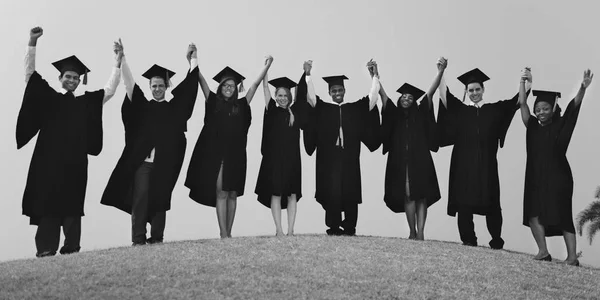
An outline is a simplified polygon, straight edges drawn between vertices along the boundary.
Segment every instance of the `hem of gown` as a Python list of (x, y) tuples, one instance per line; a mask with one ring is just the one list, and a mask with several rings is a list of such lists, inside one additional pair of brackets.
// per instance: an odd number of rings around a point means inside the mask
[[(256, 193), (257, 195), (257, 201), (267, 208), (271, 208), (271, 198), (272, 194), (260, 194)], [(281, 200), (281, 209), (287, 209), (287, 202), (289, 201), (285, 201)], [(302, 195), (303, 194), (297, 193), (289, 193), (292, 194), (296, 194), (296, 204), (301, 199)], [(288, 193), (285, 197), (289, 197)]]

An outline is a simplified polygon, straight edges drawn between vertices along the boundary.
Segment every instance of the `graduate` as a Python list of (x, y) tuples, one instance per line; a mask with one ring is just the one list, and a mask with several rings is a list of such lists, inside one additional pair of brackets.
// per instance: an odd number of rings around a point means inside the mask
[(103, 143), (102, 120), (102, 107), (114, 94), (120, 80), (120, 67), (122, 52), (115, 48), (116, 59), (107, 85), (102, 89), (75, 96), (75, 91), (82, 80), (85, 85), (90, 71), (77, 57), (71, 56), (53, 63), (60, 73), (58, 77), (62, 87), (58, 93), (35, 70), (35, 60), (37, 41), (43, 34), (42, 27), (31, 28), (29, 43), (25, 60), (25, 80), (27, 84), (17, 122), (16, 131), (17, 148), (21, 150), (36, 134), (38, 135), (29, 170), (22, 202), (23, 214), (30, 218), (30, 224), (38, 226), (35, 238), (37, 257), (53, 256), (57, 252), (60, 240), (60, 230), (62, 226), (65, 237), (63, 246), (60, 250), (61, 255), (80, 251), (81, 218), (84, 214), (84, 204), (87, 180), (88, 155), (97, 155), (101, 152)]
[[(324, 77), (328, 85), (328, 90), (332, 101), (325, 101), (316, 95), (311, 76), (312, 62), (308, 61), (305, 65), (305, 72), (299, 84), (297, 93), (298, 97), (307, 97), (310, 105), (310, 124), (303, 130), (305, 147), (307, 154), (312, 155), (316, 149), (316, 188), (315, 197), (325, 210), (326, 234), (331, 235), (355, 235), (358, 215), (358, 204), (362, 203), (360, 159), (361, 142), (365, 144), (372, 153), (381, 145), (379, 111), (376, 105), (380, 86), (378, 76), (373, 76), (369, 94), (358, 101), (346, 103), (344, 97), (346, 91), (344, 81), (348, 79), (345, 75)], [(345, 216), (342, 220), (342, 211)]]
[(244, 195), (247, 162), (246, 151), (247, 135), (251, 120), (250, 103), (254, 96), (258, 86), (272, 64), (273, 58), (269, 55), (265, 60), (265, 64), (258, 77), (252, 84), (244, 97), (238, 98), (239, 93), (244, 91), (242, 81), (246, 78), (228, 66), (212, 78), (219, 84), (215, 94), (211, 91), (203, 75), (199, 71), (199, 83), (205, 98), (205, 110), (204, 125), (196, 144), (190, 161), (185, 184), (190, 190), (189, 196), (196, 202), (207, 206), (216, 207), (217, 217), (221, 238), (230, 238), (237, 204), (237, 197)]
[[(383, 154), (389, 153), (385, 173), (385, 191), (384, 200), (389, 209), (396, 213), (405, 212), (410, 231), (409, 239), (424, 240), (424, 228), (428, 207), (440, 199), (440, 192), (434, 164), (430, 151), (437, 152), (438, 148), (434, 110), (432, 101), (433, 95), (438, 87), (447, 63), (444, 58), (440, 58), (438, 65), (438, 73), (427, 93), (407, 83), (403, 84), (397, 91), (401, 96), (397, 102), (397, 106), (389, 99), (382, 85), (380, 91), (383, 105), (382, 114), (382, 132)], [(419, 105), (416, 100), (425, 95)]]
[[(131, 233), (133, 246), (163, 242), (166, 219), (166, 211), (170, 210), (172, 193), (182, 167), (186, 146), (187, 121), (191, 116), (198, 93), (198, 75), (197, 50), (194, 44), (190, 44), (186, 55), (190, 68), (184, 80), (170, 92), (173, 96), (170, 100), (166, 100), (167, 89), (171, 87), (171, 79), (176, 73), (155, 64), (141, 76), (148, 78), (152, 97), (147, 99), (142, 90), (135, 82), (127, 61), (123, 59), (121, 70), (126, 90), (126, 95), (122, 105), (122, 116), (125, 132), (125, 147), (119, 160), (111, 175), (102, 197), (101, 204), (115, 207), (131, 215)], [(146, 237), (146, 223), (151, 223), (150, 239)], [(119, 39), (118, 47), (123, 47)]]
[[(507, 131), (516, 111), (519, 107), (518, 102), (518, 92), (512, 99), (490, 103), (483, 100), (483, 95), (485, 91), (484, 82), (490, 78), (477, 68), (458, 77), (459, 81), (464, 84), (465, 89), (462, 101), (454, 96), (447, 87), (443, 78), (439, 87), (440, 99), (440, 105), (438, 115), (438, 132), (440, 139), (440, 146), (453, 145), (450, 168), (448, 204), (447, 213), (451, 216), (457, 216), (460, 238), (464, 245), (477, 246), (477, 238), (474, 231), (473, 214), (486, 216), (487, 227), (492, 239), (488, 245), (493, 249), (503, 249), (504, 241), (501, 236), (502, 220), (497, 156), (498, 146), (503, 147)], [(465, 95), (468, 95), (468, 101), (463, 103)]]
[(567, 151), (578, 117), (582, 101), (586, 91), (593, 79), (593, 75), (589, 69), (584, 71), (582, 83), (575, 97), (568, 105), (563, 115), (560, 115), (561, 110), (556, 101), (562, 94), (555, 92), (534, 90), (532, 95), (537, 96), (534, 105), (534, 115), (532, 115), (526, 100), (525, 85), (526, 77), (522, 77), (519, 97), (522, 120), (527, 129), (526, 138), (527, 159), (523, 208), (523, 225), (529, 226), (538, 247), (538, 253), (534, 256), (534, 260), (551, 261), (552, 258), (548, 251), (545, 237), (562, 235), (565, 241), (568, 254), (564, 264), (578, 266), (575, 231), (572, 214), (573, 177), (566, 155)]
[[(293, 102), (291, 89), (298, 85), (285, 76), (268, 81), (268, 74), (264, 74), (263, 87), (266, 104), (264, 113), (261, 152), (263, 156), (257, 180), (255, 192), (258, 196), (258, 202), (271, 209), (276, 228), (276, 236), (283, 236), (281, 217), (281, 209), (287, 209), (288, 223), (287, 235), (291, 237), (294, 233), (294, 228), (297, 201), (301, 198), (301, 164), (299, 140), (300, 136), (300, 130), (303, 125), (305, 112), (307, 108), (306, 97), (302, 97), (302, 102)], [(272, 98), (269, 83), (275, 88), (275, 99)]]

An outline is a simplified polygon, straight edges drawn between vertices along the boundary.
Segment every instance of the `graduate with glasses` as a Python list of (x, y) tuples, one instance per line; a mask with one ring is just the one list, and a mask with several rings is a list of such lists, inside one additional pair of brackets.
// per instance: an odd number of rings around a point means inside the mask
[(47, 83), (35, 69), (35, 58), (38, 39), (43, 35), (42, 27), (31, 28), (29, 43), (25, 60), (25, 80), (27, 84), (17, 122), (16, 130), (17, 148), (21, 149), (37, 134), (37, 140), (33, 153), (23, 197), (23, 214), (30, 218), (30, 224), (38, 226), (35, 238), (37, 257), (54, 256), (59, 246), (61, 226), (65, 236), (64, 245), (60, 250), (61, 255), (80, 251), (81, 225), (81, 218), (84, 214), (84, 205), (87, 183), (88, 155), (97, 155), (101, 152), (103, 143), (102, 114), (103, 105), (113, 96), (120, 80), (119, 69), (123, 52), (114, 47), (115, 60), (109, 80), (103, 89), (87, 92), (82, 95), (74, 95), (80, 83), (87, 84), (87, 74), (91, 71), (74, 55), (53, 63), (60, 73), (58, 77), (62, 88), (57, 92)]
[[(192, 43), (188, 47), (186, 57), (190, 68), (183, 81), (171, 91), (173, 97), (167, 100), (167, 91), (171, 86), (171, 79), (176, 73), (154, 63), (142, 76), (148, 80), (152, 98), (147, 99), (141, 88), (136, 84), (128, 64), (124, 58), (121, 67), (126, 93), (122, 106), (122, 118), (125, 131), (125, 147), (104, 191), (101, 202), (102, 204), (115, 207), (131, 215), (131, 238), (133, 246), (163, 242), (166, 222), (166, 211), (170, 210), (172, 193), (180, 173), (185, 153), (186, 143), (187, 120), (191, 117), (198, 92), (197, 48)], [(150, 237), (147, 239), (147, 222), (151, 225)], [(123, 49), (120, 39), (116, 46)]]
[(527, 129), (526, 138), (527, 159), (523, 208), (523, 225), (530, 227), (533, 236), (538, 248), (538, 253), (534, 256), (534, 260), (551, 261), (552, 258), (547, 249), (546, 236), (563, 236), (566, 245), (568, 256), (564, 262), (568, 265), (579, 266), (576, 250), (576, 239), (572, 213), (573, 177), (566, 155), (567, 150), (575, 127), (586, 90), (592, 82), (593, 75), (589, 69), (584, 72), (580, 87), (575, 97), (568, 105), (562, 117), (561, 110), (557, 103), (561, 95), (560, 92), (534, 90), (533, 94), (536, 98), (532, 115), (526, 100), (525, 81), (531, 79), (526, 77), (521, 78), (519, 98), (522, 120)]
[(246, 147), (248, 130), (251, 122), (251, 113), (250, 104), (261, 81), (272, 64), (273, 58), (268, 56), (258, 77), (252, 84), (244, 97), (239, 98), (239, 92), (243, 92), (242, 81), (246, 78), (227, 66), (212, 79), (219, 83), (215, 94), (211, 91), (203, 75), (199, 72), (199, 81), (205, 100), (205, 114), (203, 127), (191, 157), (185, 184), (190, 190), (189, 197), (200, 204), (216, 208), (217, 218), (221, 238), (230, 238), (237, 205), (237, 198), (243, 195), (245, 186), (247, 163)]

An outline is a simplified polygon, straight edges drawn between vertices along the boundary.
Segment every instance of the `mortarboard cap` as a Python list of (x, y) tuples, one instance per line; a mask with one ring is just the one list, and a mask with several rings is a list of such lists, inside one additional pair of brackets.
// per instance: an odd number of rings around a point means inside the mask
[(459, 82), (460, 81), (466, 86), (471, 83), (478, 82), (478, 83), (482, 83), (490, 79), (487, 75), (477, 68), (474, 69), (470, 71), (469, 71), (458, 77)]
[(87, 85), (87, 73), (91, 71), (74, 55), (68, 57), (53, 63), (52, 64), (55, 68), (59, 70), (61, 74), (67, 71), (72, 71), (83, 77), (82, 83)]
[(159, 77), (164, 79), (167, 86), (171, 86), (171, 82), (170, 80), (176, 73), (163, 67), (156, 64), (153, 65), (153, 66), (149, 68), (146, 72), (141, 75), (149, 80), (155, 77)]
[(270, 84), (276, 88), (283, 87), (290, 89), (296, 86), (297, 84), (293, 81), (286, 77), (281, 77), (269, 81), (269, 85)]
[(557, 99), (561, 97), (561, 93), (560, 92), (548, 91), (537, 90), (533, 90), (532, 92), (535, 97), (536, 95), (536, 99), (534, 103), (534, 107), (538, 102), (546, 102), (550, 104), (552, 106), (554, 106)]
[(233, 79), (236, 85), (240, 84), (239, 85), (239, 92), (243, 92), (243, 80), (246, 78), (228, 66), (227, 66), (212, 78), (214, 80), (220, 84), (223, 80), (228, 79)]
[(328, 83), (328, 87), (330, 88), (335, 85), (339, 85), (344, 86), (344, 80), (348, 80), (348, 78), (344, 75), (336, 75), (338, 76), (333, 76), (323, 77), (323, 81), (324, 80)]
[(426, 93), (422, 90), (410, 84), (406, 83), (404, 83), (397, 91), (398, 93), (403, 94), (411, 94), (415, 100), (419, 99), (419, 98), (425, 94)]

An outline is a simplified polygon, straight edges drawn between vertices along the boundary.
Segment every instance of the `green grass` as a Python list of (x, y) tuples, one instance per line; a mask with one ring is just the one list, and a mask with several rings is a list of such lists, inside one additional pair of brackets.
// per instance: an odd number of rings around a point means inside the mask
[(0, 299), (303, 299), (565, 299), (569, 298), (598, 299), (600, 295), (600, 269), (566, 266), (559, 262), (535, 262), (530, 255), (480, 247), (468, 247), (453, 243), (434, 241), (417, 241), (395, 238), (371, 237), (330, 237), (322, 235), (301, 235), (293, 237), (247, 237), (222, 240), (206, 240), (174, 242), (164, 244), (110, 249), (49, 258), (22, 260), (0, 263)]

